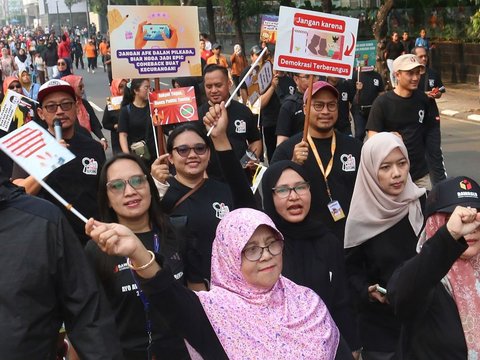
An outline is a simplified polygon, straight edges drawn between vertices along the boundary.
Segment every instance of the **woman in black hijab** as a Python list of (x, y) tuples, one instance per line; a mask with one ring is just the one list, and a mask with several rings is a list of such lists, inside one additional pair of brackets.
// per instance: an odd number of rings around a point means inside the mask
[(268, 168), (263, 177), (262, 183), (264, 211), (269, 215), (285, 238), (283, 254), (283, 269), (282, 274), (296, 283), (308, 287), (316, 292), (326, 304), (342, 335), (348, 343), (352, 352), (360, 348), (353, 314), (349, 297), (344, 263), (343, 244), (326, 227), (320, 220), (314, 219), (310, 212), (311, 197), (307, 174), (302, 167), (291, 161), (286, 160), (275, 163)]

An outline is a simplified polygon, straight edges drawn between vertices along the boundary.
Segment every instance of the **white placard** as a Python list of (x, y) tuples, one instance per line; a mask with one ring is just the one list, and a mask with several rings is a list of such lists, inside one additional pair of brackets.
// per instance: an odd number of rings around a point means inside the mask
[(16, 92), (9, 89), (5, 95), (4, 99), (2, 102), (0, 113), (0, 130), (8, 131), (16, 110), (21, 100), (22, 96)]

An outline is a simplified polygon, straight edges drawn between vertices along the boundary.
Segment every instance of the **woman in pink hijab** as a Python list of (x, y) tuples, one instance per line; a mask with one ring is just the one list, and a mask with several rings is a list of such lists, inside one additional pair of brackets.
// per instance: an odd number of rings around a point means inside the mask
[(402, 353), (400, 359), (478, 359), (480, 355), (480, 213), (480, 185), (468, 177), (460, 176), (439, 182), (432, 190), (427, 199), (425, 214), (427, 218), (426, 225), (419, 242), (419, 254), (407, 262), (395, 272), (388, 284), (388, 297), (403, 325), (402, 338)]
[(86, 226), (86, 231), (97, 243), (102, 250), (112, 254), (127, 256), (129, 265), (135, 272), (136, 278), (152, 304), (186, 340), (192, 359), (228, 359), (233, 360), (256, 359), (281, 360), (316, 359), (352, 359), (351, 351), (343, 340), (324, 303), (312, 290), (300, 286), (281, 276), (283, 239), (270, 218), (262, 212), (251, 209), (237, 209), (226, 215), (218, 225), (212, 251), (212, 267), (211, 290), (196, 293), (175, 284), (171, 270), (167, 267), (162, 268), (163, 259), (148, 252), (129, 229), (118, 224), (106, 224), (90, 219)]
[(96, 115), (94, 110), (88, 101), (84, 99), (85, 89), (82, 76), (74, 75), (68, 75), (61, 78), (63, 80), (69, 83), (75, 90), (76, 97), (77, 119), (81, 129), (86, 129), (89, 135), (94, 134), (100, 141), (105, 151), (108, 147), (108, 143), (102, 131), (102, 127), (98, 118)]

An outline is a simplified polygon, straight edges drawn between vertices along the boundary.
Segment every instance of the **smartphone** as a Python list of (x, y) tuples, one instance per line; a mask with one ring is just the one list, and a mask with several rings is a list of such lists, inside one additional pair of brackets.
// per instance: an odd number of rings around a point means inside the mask
[(387, 290), (385, 288), (381, 287), (378, 284), (376, 287), (376, 291), (383, 295), (386, 295), (387, 294)]
[(145, 34), (143, 39), (146, 41), (163, 41), (164, 39), (162, 35), (162, 31), (168, 39), (171, 37), (171, 33), (168, 25), (164, 24), (145, 24), (147, 25), (143, 25), (143, 31)]

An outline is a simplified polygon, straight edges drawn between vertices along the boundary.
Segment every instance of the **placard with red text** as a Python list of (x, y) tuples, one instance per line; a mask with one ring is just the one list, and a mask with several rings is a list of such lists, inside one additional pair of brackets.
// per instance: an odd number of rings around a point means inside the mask
[(155, 126), (172, 124), (198, 120), (198, 116), (194, 86), (190, 87), (176, 88), (156, 91), (149, 93), (150, 101), (150, 107), (153, 123)]
[(275, 52), (274, 69), (279, 70), (345, 78), (350, 79), (354, 70), (355, 49), (357, 37), (358, 23), (357, 19), (330, 14), (281, 6), (280, 8), (277, 35), (278, 39)]

